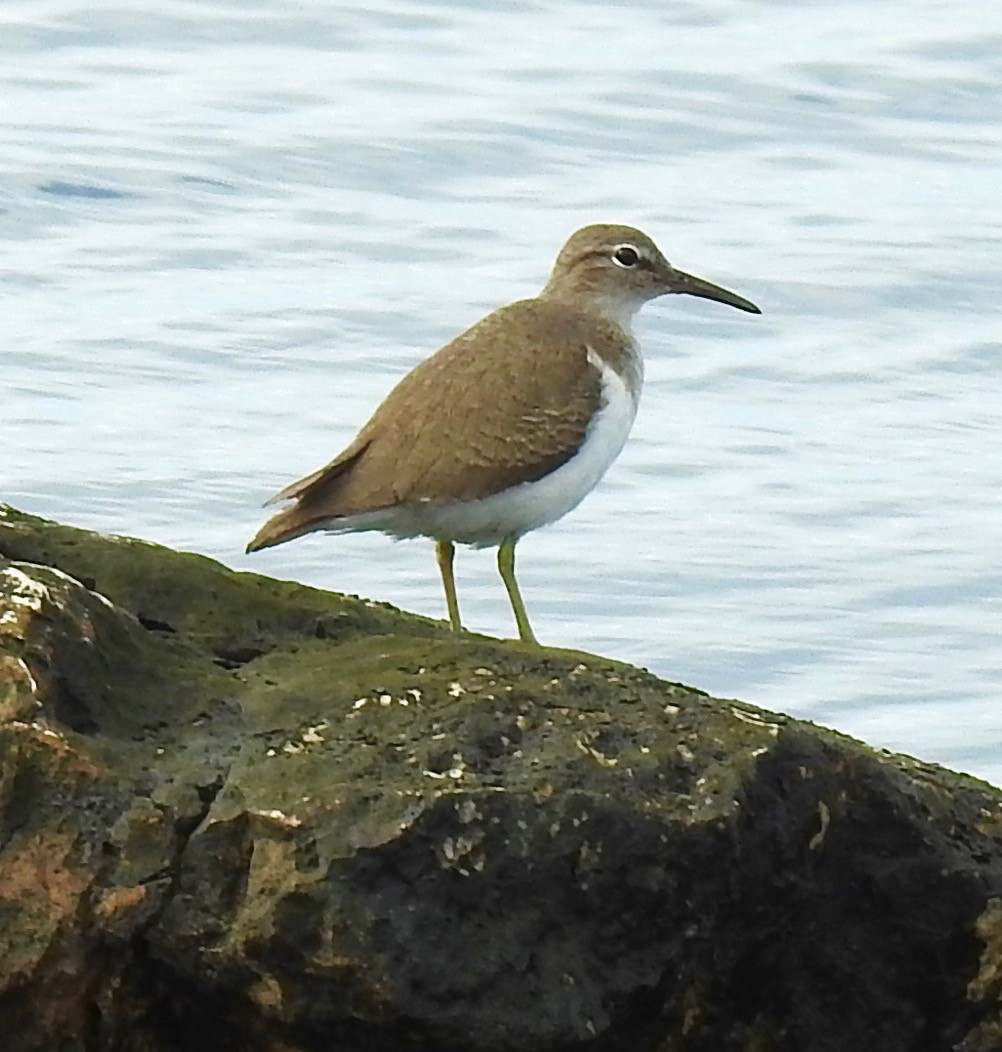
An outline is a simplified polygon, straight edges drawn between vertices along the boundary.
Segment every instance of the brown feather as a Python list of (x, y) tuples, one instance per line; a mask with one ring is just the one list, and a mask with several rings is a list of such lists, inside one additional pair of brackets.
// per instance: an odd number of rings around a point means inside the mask
[(300, 506), (297, 504), (281, 511), (266, 522), (244, 550), (249, 553), (283, 543), (311, 532), (316, 528), (316, 524), (302, 517)]
[(265, 502), (263, 506), (267, 507), (289, 499), (302, 498), (320, 483), (327, 483), (347, 470), (364, 451), (369, 443), (356, 441), (344, 451), (322, 468), (288, 485)]

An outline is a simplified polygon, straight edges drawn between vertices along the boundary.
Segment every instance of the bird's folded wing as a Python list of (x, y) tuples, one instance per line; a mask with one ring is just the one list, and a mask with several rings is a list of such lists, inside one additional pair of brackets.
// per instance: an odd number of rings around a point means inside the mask
[(578, 451), (601, 400), (601, 378), (588, 349), (601, 353), (603, 336), (566, 307), (528, 299), (496, 311), (414, 369), (393, 389), (351, 445), (326, 467), (285, 489), (277, 497), (297, 499), (295, 518), (303, 523), (342, 517), (409, 503), (465, 501), (480, 498), (521, 483), (535, 481), (564, 464)]
[[(497, 311), (419, 366), (395, 388), (357, 438), (368, 443), (364, 452), (331, 489), (332, 505), (341, 515), (406, 503), (464, 501), (480, 498), (521, 483), (537, 480), (562, 465), (578, 451), (601, 398), (601, 375), (588, 358), (588, 346), (576, 325), (562, 325), (531, 300)], [(513, 347), (508, 341), (514, 330), (518, 342)]]

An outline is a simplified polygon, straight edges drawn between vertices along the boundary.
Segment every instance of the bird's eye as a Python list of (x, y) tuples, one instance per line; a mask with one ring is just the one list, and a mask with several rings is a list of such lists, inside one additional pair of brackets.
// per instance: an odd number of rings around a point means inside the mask
[(613, 259), (616, 264), (624, 268), (630, 269), (634, 267), (638, 264), (640, 257), (636, 249), (630, 245), (622, 245), (617, 248), (613, 254)]

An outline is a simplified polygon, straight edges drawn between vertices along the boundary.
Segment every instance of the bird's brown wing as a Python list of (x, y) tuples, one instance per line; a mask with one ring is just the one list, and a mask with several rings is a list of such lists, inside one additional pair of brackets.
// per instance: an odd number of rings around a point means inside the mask
[(356, 440), (334, 460), (316, 471), (291, 483), (266, 501), (263, 506), (267, 507), (287, 500), (300, 498), (318, 483), (332, 481), (350, 468), (367, 447), (367, 442), (360, 442)]
[(465, 501), (480, 498), (521, 483), (537, 480), (562, 465), (578, 451), (601, 397), (601, 375), (588, 358), (589, 345), (602, 354), (602, 344), (615, 338), (565, 306), (542, 300), (525, 300), (496, 311), (415, 368), (390, 393), (351, 445), (326, 467), (283, 490), (275, 499), (295, 498), (296, 504), (269, 521), (251, 544), (251, 549), (278, 543), (309, 531), (330, 520), (408, 503)]

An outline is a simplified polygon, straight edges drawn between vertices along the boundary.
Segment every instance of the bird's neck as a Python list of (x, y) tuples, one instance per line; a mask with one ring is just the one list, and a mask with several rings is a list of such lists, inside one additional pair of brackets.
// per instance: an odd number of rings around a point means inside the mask
[(624, 341), (633, 342), (632, 320), (645, 301), (629, 294), (624, 290), (597, 288), (565, 276), (551, 278), (540, 294), (540, 298), (558, 302), (583, 314), (595, 316), (616, 327), (622, 334)]

